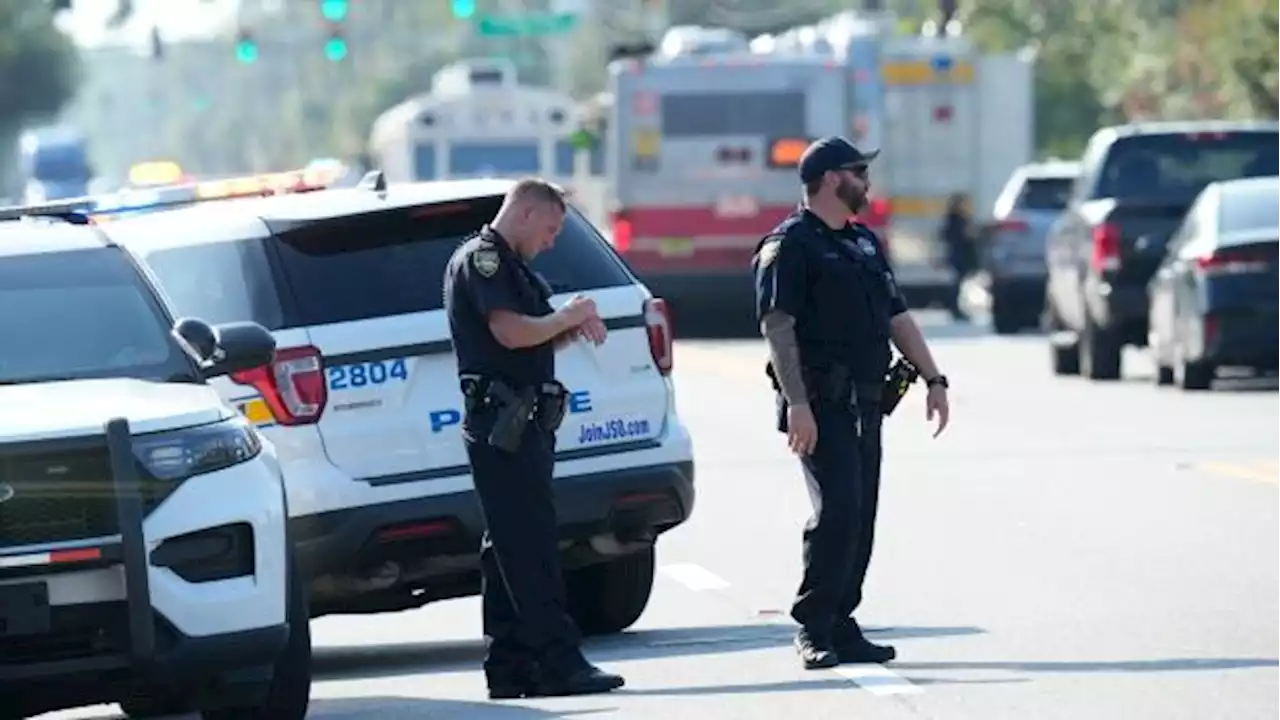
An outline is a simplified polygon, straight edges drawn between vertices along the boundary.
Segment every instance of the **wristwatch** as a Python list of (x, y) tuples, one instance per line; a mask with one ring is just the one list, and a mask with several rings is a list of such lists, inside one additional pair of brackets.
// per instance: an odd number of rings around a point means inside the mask
[(939, 386), (945, 389), (949, 388), (949, 384), (945, 375), (940, 374), (932, 378), (926, 379), (926, 385), (930, 387), (935, 386)]

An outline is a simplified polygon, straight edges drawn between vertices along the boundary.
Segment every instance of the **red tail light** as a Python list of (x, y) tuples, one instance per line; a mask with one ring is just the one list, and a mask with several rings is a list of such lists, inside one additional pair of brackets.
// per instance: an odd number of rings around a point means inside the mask
[(1242, 248), (1235, 249), (1220, 249), (1209, 255), (1196, 258), (1195, 263), (1198, 269), (1207, 274), (1234, 274), (1266, 271), (1271, 264), (1268, 256), (1258, 249)]
[(231, 374), (231, 379), (239, 384), (252, 386), (259, 392), (278, 424), (289, 426), (311, 424), (319, 420), (327, 402), (327, 387), (321, 353), (317, 348), (309, 346), (277, 350), (275, 358), (271, 365)]
[(1114, 270), (1120, 266), (1121, 236), (1119, 228), (1111, 224), (1105, 223), (1094, 227), (1092, 238), (1091, 266), (1095, 271)]
[(885, 198), (876, 198), (871, 200), (866, 208), (858, 216), (858, 221), (869, 227), (875, 229), (883, 228), (888, 225), (890, 212), (890, 204)]
[(999, 231), (1016, 232), (1025, 232), (1029, 229), (1029, 225), (1025, 221), (1011, 218), (999, 221), (995, 226), (995, 230)]
[(627, 217), (625, 213), (620, 211), (613, 214), (611, 221), (612, 227), (612, 238), (615, 249), (619, 252), (624, 253), (628, 251), (632, 243), (633, 237), (633, 227), (631, 222)]
[(661, 374), (668, 375), (671, 371), (673, 364), (673, 345), (672, 324), (669, 309), (666, 300), (656, 298), (645, 301), (643, 312), (652, 356), (655, 364)]

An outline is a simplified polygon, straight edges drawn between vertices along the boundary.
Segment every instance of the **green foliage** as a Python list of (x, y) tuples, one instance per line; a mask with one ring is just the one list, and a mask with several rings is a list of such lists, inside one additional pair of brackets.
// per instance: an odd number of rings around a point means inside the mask
[(77, 56), (70, 41), (53, 26), (51, 9), (47, 3), (28, 0), (0, 0), (0, 89), (0, 135), (13, 132), (24, 124), (53, 116), (71, 99), (78, 80)]

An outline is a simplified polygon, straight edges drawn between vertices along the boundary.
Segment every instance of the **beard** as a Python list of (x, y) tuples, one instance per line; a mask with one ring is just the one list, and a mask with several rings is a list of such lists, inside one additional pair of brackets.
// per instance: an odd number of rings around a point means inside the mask
[(841, 178), (839, 185), (835, 189), (835, 195), (849, 210), (850, 214), (856, 214), (862, 211), (867, 203), (867, 188), (846, 178)]

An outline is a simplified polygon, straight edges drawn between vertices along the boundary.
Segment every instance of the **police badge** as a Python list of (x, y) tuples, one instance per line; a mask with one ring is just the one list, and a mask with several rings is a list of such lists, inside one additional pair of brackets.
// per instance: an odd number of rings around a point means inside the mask
[(868, 238), (864, 237), (858, 237), (858, 246), (865, 255), (870, 256), (874, 256), (876, 252), (875, 244)]
[(496, 273), (500, 264), (500, 258), (496, 250), (476, 250), (472, 256), (472, 263), (478, 273), (485, 278), (493, 277)]

